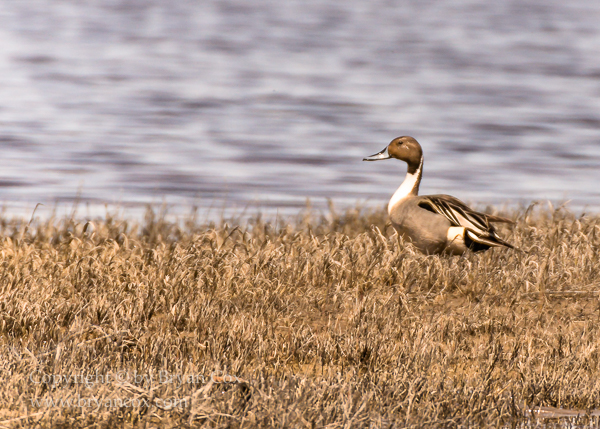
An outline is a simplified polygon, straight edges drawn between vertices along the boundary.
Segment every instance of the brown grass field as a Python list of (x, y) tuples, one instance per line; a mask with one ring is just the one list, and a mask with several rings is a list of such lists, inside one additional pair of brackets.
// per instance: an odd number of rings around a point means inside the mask
[[(599, 427), (600, 396), (600, 215), (578, 215), (545, 206), (501, 212), (518, 223), (502, 227), (501, 234), (523, 251), (500, 249), (458, 257), (421, 255), (397, 239), (383, 211), (353, 210), (323, 215), (306, 212), (286, 224), (264, 222), (260, 218), (232, 224), (203, 224), (193, 218), (173, 223), (149, 211), (145, 221), (137, 223), (111, 217), (88, 224), (67, 218), (38, 221), (0, 219), (0, 427), (125, 428), (181, 427), (344, 428), (385, 427)], [(553, 407), (581, 411), (579, 418), (541, 418), (535, 407)]]

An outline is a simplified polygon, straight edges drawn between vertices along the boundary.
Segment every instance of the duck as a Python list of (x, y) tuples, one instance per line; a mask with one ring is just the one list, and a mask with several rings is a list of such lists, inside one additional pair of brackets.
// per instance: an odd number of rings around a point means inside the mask
[(515, 223), (510, 219), (473, 210), (460, 200), (450, 195), (417, 195), (422, 177), (424, 157), (422, 148), (415, 138), (408, 136), (394, 138), (382, 151), (363, 159), (363, 161), (377, 161), (395, 158), (407, 163), (407, 172), (404, 180), (390, 199), (387, 209), (391, 223), (405, 241), (409, 241), (420, 251), (425, 254), (442, 254), (461, 255), (468, 251), (477, 252), (484, 251), (494, 247), (515, 248), (514, 246), (501, 238), (492, 223)]

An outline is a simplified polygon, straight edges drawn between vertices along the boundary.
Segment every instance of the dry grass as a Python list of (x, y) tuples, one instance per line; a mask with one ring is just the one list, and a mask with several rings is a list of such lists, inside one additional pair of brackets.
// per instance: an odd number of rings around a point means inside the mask
[[(255, 220), (244, 226), (200, 225), (193, 220), (172, 224), (150, 213), (141, 225), (108, 217), (92, 226), (67, 219), (28, 225), (26, 221), (1, 221), (0, 320), (0, 427), (432, 427), (535, 426), (525, 410), (535, 406), (563, 407), (589, 411), (600, 406), (600, 274), (600, 216), (575, 217), (562, 209), (506, 212), (519, 223), (501, 233), (524, 252), (501, 249), (461, 257), (423, 256), (396, 240), (383, 212), (363, 213), (353, 211), (324, 218), (306, 216), (284, 227)], [(598, 425), (597, 416), (578, 421)]]

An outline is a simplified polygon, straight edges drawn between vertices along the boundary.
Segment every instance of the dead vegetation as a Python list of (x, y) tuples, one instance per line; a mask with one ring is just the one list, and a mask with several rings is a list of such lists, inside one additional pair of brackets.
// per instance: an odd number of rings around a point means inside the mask
[[(527, 410), (537, 406), (591, 410), (600, 407), (600, 216), (575, 216), (564, 210), (532, 209), (503, 214), (518, 220), (515, 227), (504, 227), (502, 235), (523, 251), (500, 249), (458, 257), (420, 255), (396, 239), (383, 211), (370, 213), (349, 211), (341, 215), (303, 216), (283, 226), (255, 219), (243, 225), (201, 225), (193, 220), (171, 224), (150, 212), (141, 224), (110, 218), (88, 224), (70, 219), (35, 222), (1, 220), (0, 257), (0, 427), (486, 427), (532, 427), (539, 423)], [(583, 424), (598, 424), (598, 418), (590, 414), (577, 420)]]

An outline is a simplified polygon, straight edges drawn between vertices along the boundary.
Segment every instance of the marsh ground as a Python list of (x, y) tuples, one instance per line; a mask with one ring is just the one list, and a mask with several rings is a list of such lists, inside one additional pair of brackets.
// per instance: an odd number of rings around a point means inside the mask
[[(527, 410), (539, 405), (588, 411), (600, 407), (600, 216), (576, 216), (564, 210), (531, 208), (502, 213), (518, 221), (515, 226), (503, 227), (501, 234), (523, 251), (500, 249), (461, 257), (423, 256), (397, 240), (383, 212), (351, 211), (323, 216), (306, 213), (286, 224), (260, 221), (203, 225), (192, 218), (174, 224), (149, 211), (144, 223), (107, 217), (89, 224), (66, 218), (37, 222), (3, 219), (0, 224), (0, 427), (522, 427), (567, 424), (559, 420), (535, 420)], [(597, 416), (567, 423), (598, 425)]]

